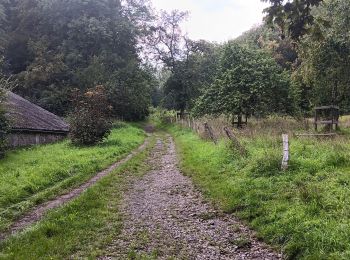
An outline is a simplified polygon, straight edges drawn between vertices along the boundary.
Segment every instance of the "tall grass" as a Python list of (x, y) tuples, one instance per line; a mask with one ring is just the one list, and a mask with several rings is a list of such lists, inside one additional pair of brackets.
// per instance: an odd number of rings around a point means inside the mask
[(5, 159), (0, 160), (0, 230), (4, 229), (10, 225), (14, 219), (20, 215), (29, 208), (84, 182), (98, 172), (124, 156), (141, 144), (144, 141), (145, 135), (143, 131), (132, 126), (124, 125), (123, 127), (113, 130), (109, 138), (99, 145), (91, 147), (75, 147), (68, 141), (47, 145), (15, 150), (8, 153)]
[(291, 138), (291, 159), (289, 169), (284, 172), (280, 170), (280, 166), (282, 158), (282, 146), (280, 134), (284, 129), (280, 130), (275, 126), (264, 126), (261, 130), (255, 133), (249, 130), (235, 131), (248, 151), (248, 157), (242, 157), (222, 140), (216, 147), (211, 141), (205, 141), (188, 129), (183, 129), (179, 127), (171, 127), (170, 130), (175, 137), (181, 160), (181, 167), (185, 174), (190, 176), (207, 197), (227, 212), (234, 213), (256, 230), (262, 239), (282, 249), (290, 259), (350, 259), (350, 142), (345, 137), (321, 140), (316, 138), (306, 139)]

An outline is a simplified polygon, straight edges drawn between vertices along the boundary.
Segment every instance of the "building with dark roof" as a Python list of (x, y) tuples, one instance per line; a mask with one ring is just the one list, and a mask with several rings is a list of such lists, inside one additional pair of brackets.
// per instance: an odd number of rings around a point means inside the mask
[(38, 106), (19, 96), (11, 92), (8, 91), (5, 104), (6, 114), (10, 122), (11, 130), (8, 139), (10, 147), (17, 147), (41, 144), (52, 143), (63, 139), (69, 134), (69, 125), (61, 118)]

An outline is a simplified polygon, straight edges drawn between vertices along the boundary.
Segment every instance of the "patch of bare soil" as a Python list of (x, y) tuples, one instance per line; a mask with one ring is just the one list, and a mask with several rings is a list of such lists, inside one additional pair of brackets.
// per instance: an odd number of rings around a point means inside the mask
[(128, 155), (128, 156), (112, 165), (108, 168), (100, 172), (93, 177), (89, 180), (80, 186), (72, 190), (68, 193), (60, 196), (54, 199), (40, 205), (34, 208), (28, 213), (17, 221), (10, 227), (8, 231), (4, 233), (0, 233), (0, 241), (1, 241), (14, 234), (21, 231), (37, 222), (50, 210), (58, 207), (72, 200), (77, 197), (86, 190), (93, 185), (102, 178), (107, 175), (120, 166), (133, 158), (137, 154), (146, 148), (148, 144), (148, 138), (139, 148), (138, 148)]
[(100, 259), (133, 259), (146, 256), (158, 259), (282, 259), (281, 255), (275, 252), (255, 238), (253, 233), (232, 216), (216, 210), (209, 204), (205, 202), (202, 196), (194, 187), (190, 179), (181, 174), (177, 166), (175, 147), (173, 140), (169, 137), (166, 142), (158, 140), (156, 151), (151, 156), (150, 160), (154, 169), (142, 178), (135, 181), (124, 195), (124, 200), (121, 210), (124, 217), (124, 225), (121, 235), (108, 247), (106, 255)]

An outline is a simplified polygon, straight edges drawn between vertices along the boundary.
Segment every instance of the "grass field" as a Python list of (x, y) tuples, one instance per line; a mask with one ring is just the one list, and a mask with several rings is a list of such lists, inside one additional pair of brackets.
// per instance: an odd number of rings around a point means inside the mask
[(69, 141), (29, 148), (15, 150), (7, 153), (5, 159), (0, 160), (0, 231), (5, 229), (11, 224), (14, 219), (33, 206), (42, 202), (86, 181), (96, 173), (126, 155), (132, 150), (142, 144), (145, 138), (145, 133), (140, 129), (126, 124), (121, 127), (113, 130), (109, 138), (99, 145), (91, 147), (74, 147)]
[(145, 162), (152, 146), (151, 144), (148, 149), (137, 155), (128, 162), (101, 180), (76, 199), (64, 206), (50, 212), (43, 220), (26, 231), (0, 244), (0, 259), (82, 259), (94, 259), (101, 254), (116, 236), (120, 233), (122, 222), (118, 209), (120, 203), (122, 190), (127, 187), (127, 182), (132, 178), (141, 176), (147, 171), (149, 166)]
[(281, 249), (291, 259), (350, 259), (350, 142), (345, 136), (332, 140), (304, 139), (291, 138), (291, 158), (289, 170), (283, 173), (280, 169), (282, 154), (281, 137), (272, 135), (255, 135), (247, 137), (240, 137), (243, 144), (248, 150), (249, 155), (244, 159), (233, 149), (223, 142), (216, 146), (212, 143), (201, 139), (191, 131), (177, 127), (170, 127), (170, 131), (175, 137), (181, 161), (181, 167), (184, 173), (191, 177), (204, 194), (216, 204), (227, 212), (235, 214), (257, 231), (259, 237)]

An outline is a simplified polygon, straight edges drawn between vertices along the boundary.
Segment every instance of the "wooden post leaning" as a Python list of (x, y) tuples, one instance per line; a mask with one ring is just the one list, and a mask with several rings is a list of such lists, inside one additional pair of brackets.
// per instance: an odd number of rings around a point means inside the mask
[(283, 156), (281, 168), (284, 171), (288, 169), (288, 163), (290, 158), (289, 153), (289, 138), (287, 134), (283, 134), (282, 136), (283, 142)]
[(246, 156), (247, 155), (247, 151), (241, 144), (238, 139), (234, 134), (229, 127), (224, 127), (224, 130), (229, 139), (232, 141), (235, 146), (239, 151), (242, 156)]
[(217, 140), (216, 137), (215, 137), (213, 132), (212, 129), (207, 122), (205, 124), (204, 122), (204, 127), (206, 132), (207, 132), (211, 140), (216, 144), (217, 144)]

